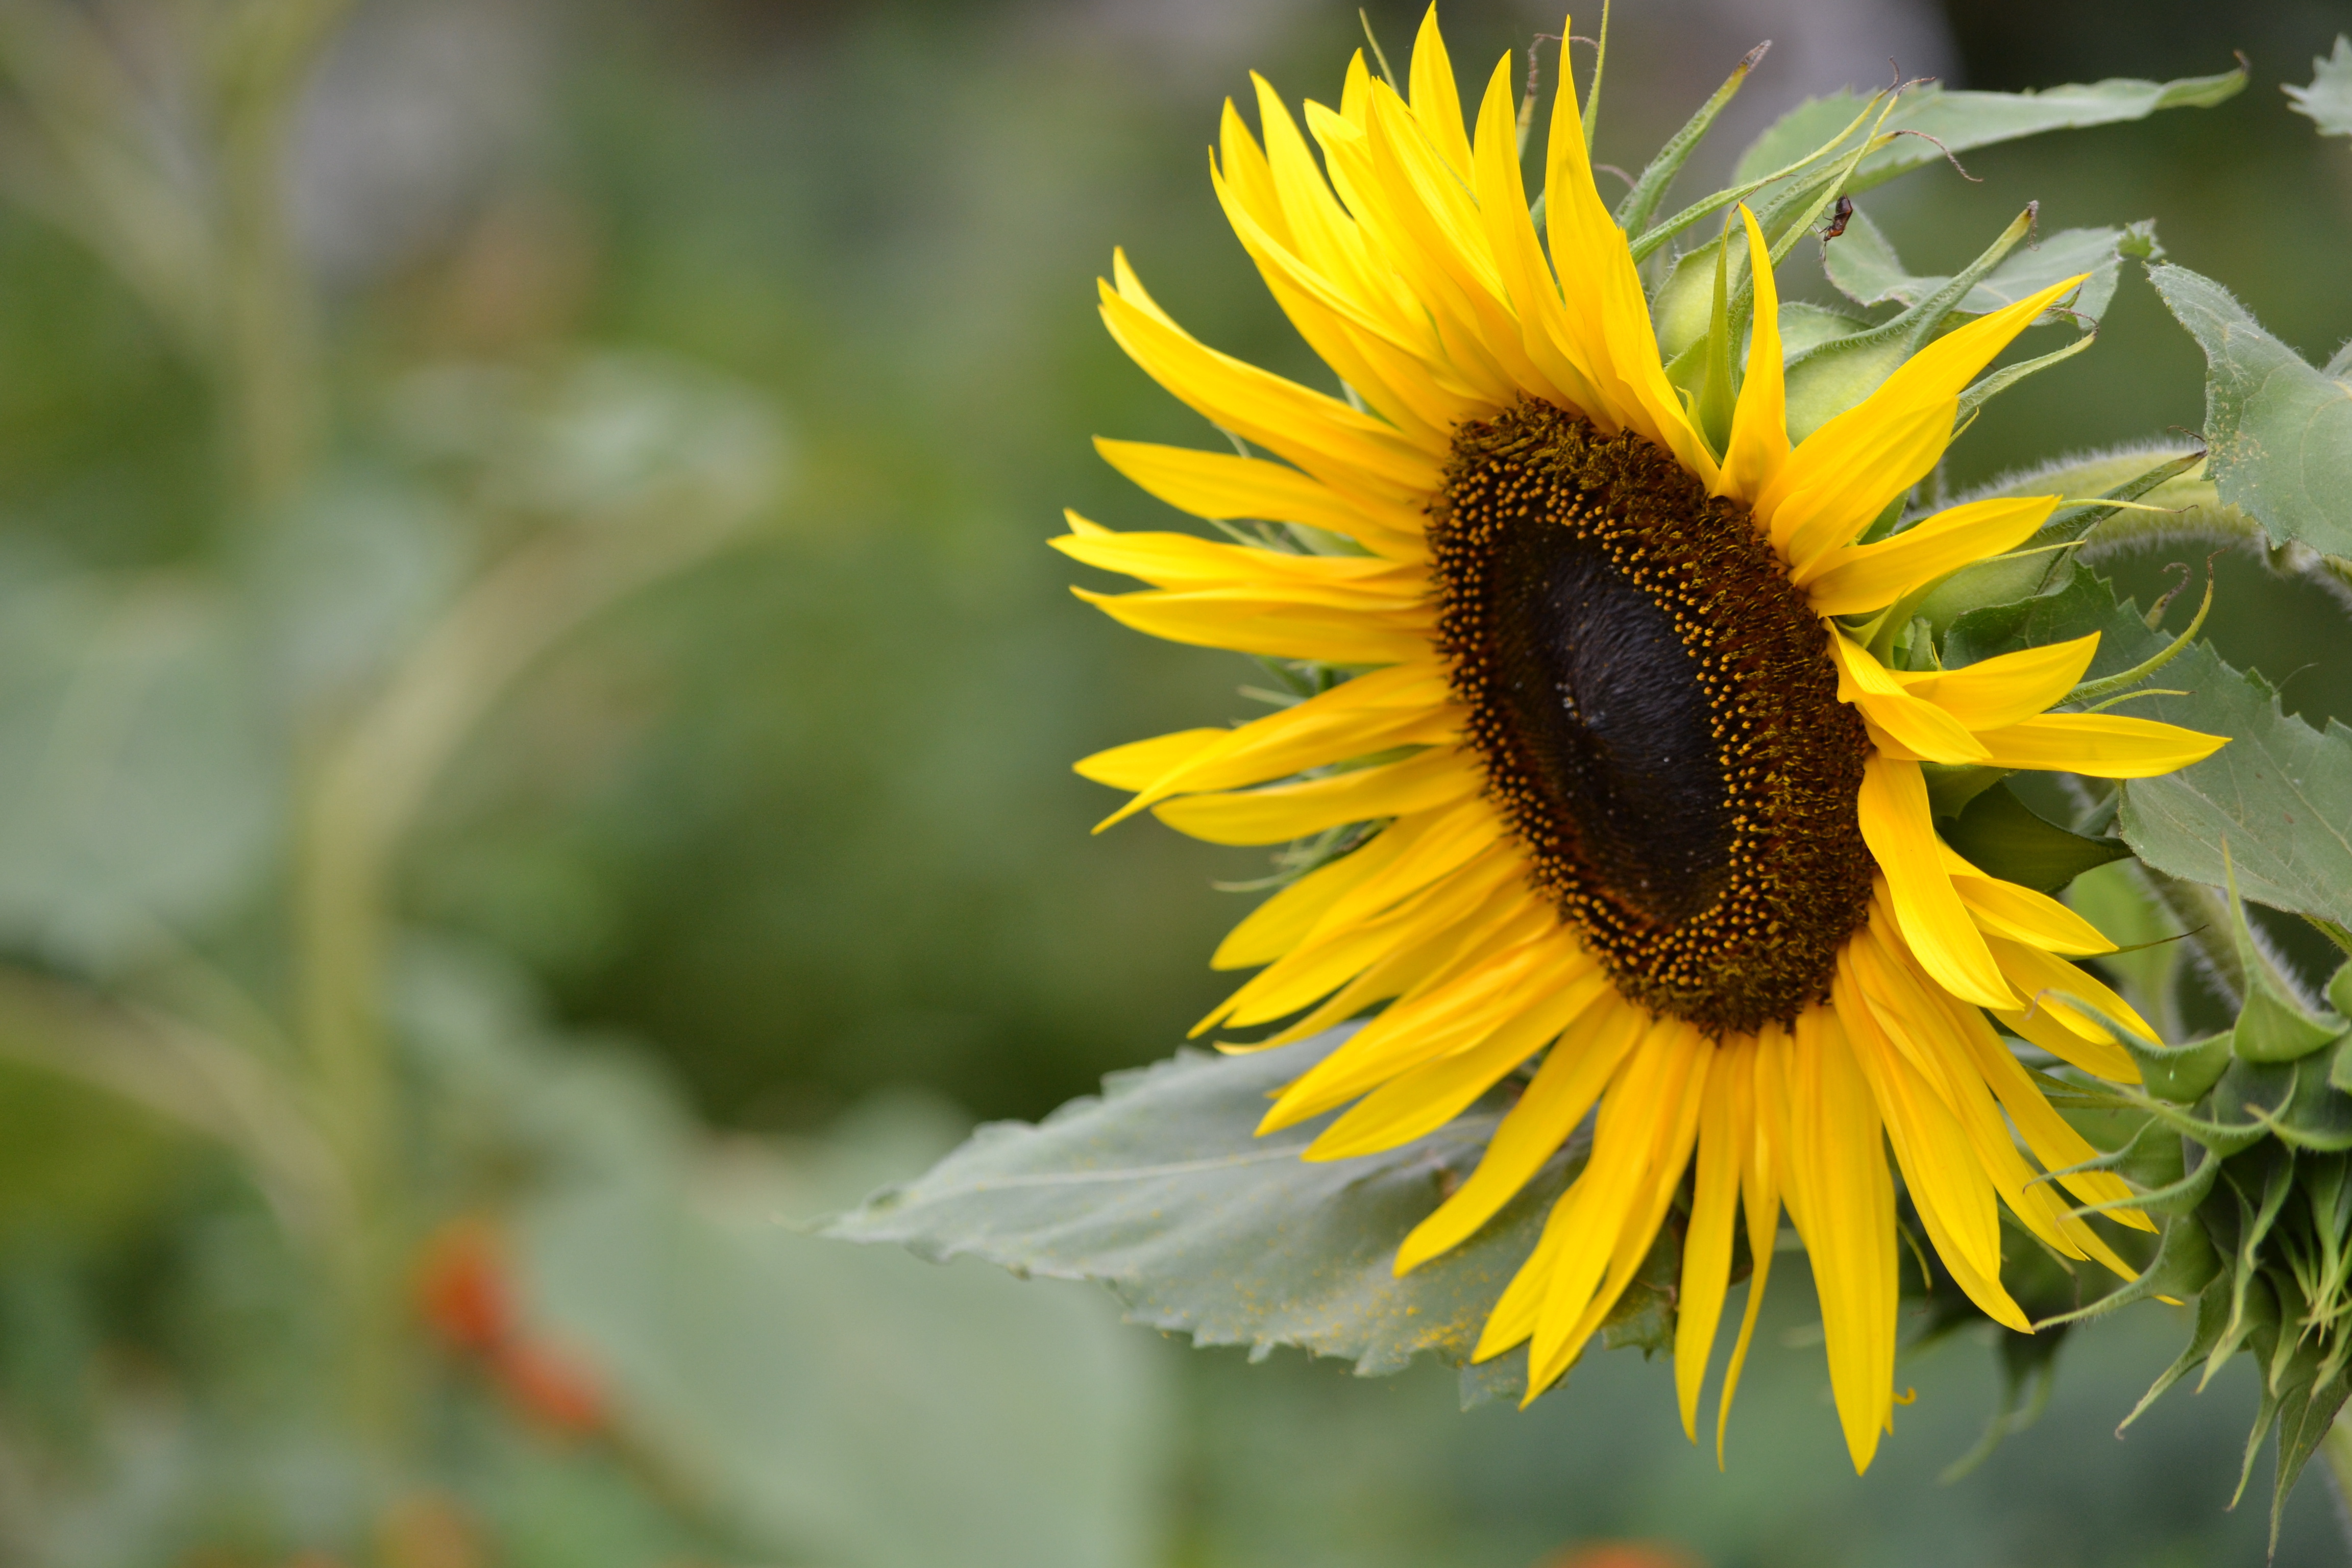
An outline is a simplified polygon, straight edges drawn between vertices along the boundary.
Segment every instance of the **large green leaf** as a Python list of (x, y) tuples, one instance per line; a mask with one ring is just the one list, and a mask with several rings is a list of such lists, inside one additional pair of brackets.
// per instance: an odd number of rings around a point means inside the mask
[[(2220, 886), (2225, 881), (2224, 844), (2243, 897), (2273, 908), (2352, 926), (2352, 731), (2333, 721), (2322, 731), (2281, 710), (2275, 691), (2256, 674), (2238, 672), (2200, 642), (2162, 668), (2148, 685), (2182, 692), (2132, 699), (2123, 711), (2232, 739), (2206, 761), (2161, 777), (2125, 783), (2118, 826), (2125, 841), (2148, 865), (2173, 877)], [(2053, 594), (1971, 612), (1956, 620), (1947, 639), (1946, 658), (1956, 664), (2097, 632), (2102, 638), (2090, 676), (2118, 674), (2152, 657), (2170, 640), (2127, 605), (2118, 605), (2106, 583), (2085, 570)]]
[(2329, 555), (2352, 555), (2352, 383), (2308, 364), (2290, 347), (2266, 332), (2221, 285), (2177, 265), (2152, 265), (2150, 279), (2172, 312), (2198, 341), (2208, 361), (2206, 437), (2211, 454), (2210, 471), (2223, 502), (2237, 505), (2259, 521), (2274, 542), (2299, 542)]
[(1039, 1125), (991, 1124), (928, 1173), (829, 1222), (822, 1234), (850, 1240), (900, 1243), (936, 1259), (971, 1254), (1023, 1273), (1099, 1281), (1112, 1288), (1137, 1321), (1210, 1344), (1246, 1344), (1258, 1353), (1284, 1344), (1354, 1360), (1360, 1374), (1393, 1373), (1423, 1351), (1461, 1363), (1504, 1286), (1532, 1247), (1542, 1216), (1568, 1178), (1570, 1161), (1559, 1159), (1471, 1242), (1398, 1279), (1391, 1271), (1398, 1243), (1476, 1163), (1501, 1109), (1486, 1103), (1423, 1139), (1383, 1153), (1313, 1164), (1298, 1158), (1320, 1122), (1254, 1138), (1269, 1091), (1293, 1080), (1347, 1037), (1344, 1029), (1279, 1049), (1224, 1058), (1194, 1052), (1107, 1079), (1104, 1095), (1071, 1102)]
[[(2138, 120), (2165, 108), (2213, 106), (2235, 95), (2246, 82), (2242, 68), (2215, 75), (2163, 83), (2121, 78), (2020, 93), (1947, 91), (1933, 85), (1906, 95), (1882, 129), (1913, 131), (1864, 160), (1845, 186), (1849, 194), (1872, 187), (1945, 155), (2051, 132)], [(1733, 178), (1735, 184), (1757, 178), (1804, 156), (1861, 113), (1864, 99), (1850, 89), (1805, 102), (1775, 123), (1742, 153)]]
[(2321, 135), (2352, 135), (2352, 38), (2339, 33), (2331, 56), (2314, 58), (2315, 78), (2308, 87), (2284, 86), (2294, 110), (2312, 119)]

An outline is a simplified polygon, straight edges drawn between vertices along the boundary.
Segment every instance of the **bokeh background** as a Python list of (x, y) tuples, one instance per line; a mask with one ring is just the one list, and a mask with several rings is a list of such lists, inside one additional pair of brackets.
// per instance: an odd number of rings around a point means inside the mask
[[(1292, 98), (1334, 96), (1358, 18), (1326, 0), (0, 0), (0, 1564), (612, 1568), (693, 1563), (1059, 1568), (1538, 1568), (1606, 1540), (1660, 1542), (1649, 1562), (1741, 1565), (2183, 1565), (2260, 1561), (2262, 1505), (2226, 1510), (2253, 1394), (2244, 1365), (2111, 1433), (2186, 1331), (2155, 1307), (2075, 1334), (2041, 1419), (1955, 1479), (1999, 1401), (1996, 1351), (1964, 1334), (1906, 1361), (1918, 1393), (1867, 1479), (1843, 1459), (1806, 1290), (1784, 1270), (1734, 1424), (1727, 1475), (1680, 1436), (1664, 1366), (1600, 1354), (1531, 1411), (1459, 1410), (1444, 1368), (1374, 1382), (1287, 1354), (1255, 1366), (1122, 1326), (1107, 1295), (807, 1240), (790, 1226), (921, 1167), (979, 1118), (1033, 1117), (1169, 1048), (1219, 993), (1203, 960), (1265, 864), (1137, 823), (1089, 838), (1108, 800), (1067, 766), (1104, 745), (1240, 713), (1241, 660), (1146, 642), (1075, 602), (1045, 539), (1066, 504), (1118, 527), (1169, 523), (1092, 458), (1087, 437), (1213, 439), (1117, 354), (1091, 311), (1091, 280), (1122, 243), (1164, 303), (1211, 343), (1304, 374), (1305, 358), (1219, 219), (1203, 165), (1219, 101), (1262, 68)], [(2278, 94), (2352, 22), (2352, 5), (2088, 0), (1624, 0), (1615, 18), (1598, 157), (1636, 167), (1755, 41), (1776, 46), (1681, 187), (1697, 191), (1804, 94), (1919, 74), (1977, 89), (2254, 69), (2231, 104), (1977, 153), (1864, 202), (1916, 272), (1954, 270), (2030, 198), (2053, 227), (2154, 221), (2173, 258), (2219, 279), (2315, 360), (2352, 331), (2352, 144), (2320, 141)], [(2140, 279), (2128, 276), (2094, 350), (1995, 402), (1950, 461), (1950, 483), (2201, 422), (2201, 360)], [(2310, 720), (2352, 719), (2352, 639), (2335, 603), (2249, 558), (2223, 562), (2212, 635)], [(1456, 0), (1444, 14), (1465, 74), (1559, 22), (1521, 0)], [(2289, 1506), (2281, 1562), (2341, 1560), (2323, 1479)], [(1370, 17), (1401, 62), (1419, 9), (1385, 2)], [(1782, 288), (1826, 297), (1810, 247)]]

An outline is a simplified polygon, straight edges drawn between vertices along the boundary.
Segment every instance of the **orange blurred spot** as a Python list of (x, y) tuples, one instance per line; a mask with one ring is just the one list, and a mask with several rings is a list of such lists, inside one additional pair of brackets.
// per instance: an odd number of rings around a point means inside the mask
[(1705, 1568), (1698, 1558), (1682, 1547), (1668, 1542), (1596, 1542), (1571, 1546), (1544, 1560), (1538, 1568)]
[(491, 1365), (499, 1385), (527, 1412), (548, 1426), (568, 1433), (583, 1435), (600, 1430), (604, 1423), (604, 1400), (596, 1378), (586, 1365), (544, 1344), (519, 1339), (501, 1347), (492, 1355)]
[(445, 1224), (426, 1242), (418, 1273), (417, 1305), (425, 1322), (447, 1343), (458, 1349), (487, 1353), (502, 1345), (513, 1331), (513, 1307), (502, 1248), (495, 1228), (486, 1220), (467, 1217)]

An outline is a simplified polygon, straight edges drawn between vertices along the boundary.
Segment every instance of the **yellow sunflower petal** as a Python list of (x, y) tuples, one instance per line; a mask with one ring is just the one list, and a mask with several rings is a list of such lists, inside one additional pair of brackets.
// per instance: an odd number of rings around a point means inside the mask
[(1892, 1175), (1883, 1149), (1877, 1103), (1833, 1015), (1819, 1008), (1800, 1016), (1795, 1028), (1786, 1085), (1790, 1134), (1785, 1160), (1790, 1206), (1810, 1257), (1822, 1318), (1833, 1397), (1856, 1473), (1866, 1469), (1891, 1415), (1896, 1331), (1898, 1276)]
[(2153, 777), (2200, 762), (2229, 742), (2228, 737), (2208, 735), (2161, 722), (2107, 713), (2047, 713), (1978, 735), (1992, 765), (2016, 769), (2067, 771), (2096, 777), (2120, 779)]
[(1717, 493), (1748, 501), (1764, 492), (1778, 475), (1790, 452), (1786, 427), (1785, 387), (1776, 287), (1769, 249), (1753, 213), (1742, 202), (1738, 209), (1748, 239), (1750, 271), (1754, 283), (1753, 327), (1744, 381), (1739, 393)]
[(1330, 481), (1337, 476), (1353, 480), (1356, 487), (1406, 499), (1433, 493), (1443, 479), (1434, 457), (1413, 447), (1392, 427), (1323, 394), (1310, 390), (1201, 344), (1144, 304), (1106, 283), (1101, 287), (1101, 310), (1106, 323), (1129, 356), (1171, 393), (1217, 424)]
[(1530, 1345), (1527, 1403), (1566, 1373), (1630, 1276), (1624, 1256), (1646, 1252), (1662, 1210), (1687, 1166), (1713, 1048), (1691, 1025), (1671, 1019), (1659, 1021), (1604, 1100), (1596, 1121), (1591, 1159), (1564, 1201), (1576, 1203), (1576, 1234), (1551, 1264)]
[(1835, 1002), (1841, 1024), (1873, 1093), (1909, 1193), (1937, 1256), (1961, 1289), (1988, 1316), (2018, 1332), (2031, 1332), (2031, 1322), (2000, 1283), (2000, 1223), (1993, 1193), (1965, 1130), (1939, 1090), (1886, 1036), (1869, 1006), (1856, 994), (1850, 966), (1842, 965)]
[(2035, 532), (2056, 507), (2058, 497), (1987, 500), (1948, 509), (1890, 538), (1872, 544), (1832, 549), (1794, 576), (1818, 613), (1825, 616), (1873, 613), (1962, 567), (2012, 549)]
[(1792, 451), (1779, 475), (1756, 501), (1756, 514), (1793, 567), (1801, 568), (1827, 552), (1848, 543), (1858, 531), (1929, 472), (1948, 444), (1958, 395), (1974, 376), (2053, 300), (2083, 281), (2078, 277), (2050, 287), (2015, 304), (1979, 318), (1930, 344), (1899, 368), (1863, 403), (1829, 420)]
[(1498, 1125), (1475, 1171), (1459, 1189), (1408, 1235), (1400, 1249), (1394, 1270), (1400, 1275), (1465, 1241), (1516, 1196), (1583, 1120), (1646, 1029), (1648, 1021), (1639, 1009), (1606, 997), (1552, 1047), (1522, 1097)]
[(1432, 810), (1484, 787), (1482, 774), (1451, 748), (1437, 747), (1403, 761), (1302, 782), (1243, 792), (1220, 792), (1182, 796), (1152, 808), (1161, 821), (1192, 837), (1225, 845), (1281, 844), (1341, 825)]
[(1674, 1354), (1678, 1405), (1686, 1436), (1696, 1442), (1699, 1397), (1727, 1290), (1741, 1175), (1748, 1163), (1752, 1128), (1739, 1091), (1751, 1070), (1752, 1041), (1719, 1046), (1721, 1056), (1706, 1084), (1700, 1117), (1690, 1216), (1684, 1238)]
[(2070, 641), (2025, 649), (1946, 672), (1898, 674), (1895, 678), (1911, 696), (1935, 704), (1974, 732), (2002, 729), (2041, 713), (2073, 689), (2086, 670), (2100, 641), (2099, 633)]
[(1402, 663), (1427, 651), (1432, 621), (1425, 613), (1400, 610), (1376, 614), (1340, 605), (1307, 603), (1251, 590), (1148, 591), (1109, 595), (1075, 587), (1071, 593), (1133, 629), (1171, 641), (1292, 658), (1350, 665)]
[(1227, 934), (1212, 957), (1211, 968), (1220, 970), (1254, 967), (1272, 962), (1299, 944), (1337, 900), (1395, 860), (1412, 842), (1421, 824), (1398, 823), (1386, 829), (1352, 852), (1318, 868), (1271, 895)]
[(1612, 405), (1603, 411), (1618, 424), (1629, 425), (1675, 455), (1684, 467), (1712, 490), (1719, 468), (1685, 411), (1660, 362), (1647, 302), (1623, 233), (1617, 227), (1595, 186), (1573, 85), (1564, 81), (1554, 100), (1547, 157), (1546, 208), (1553, 268), (1563, 295), (1566, 320), (1579, 361), (1590, 367), (1596, 390)]
[(1210, 541), (1188, 534), (1159, 531), (1116, 532), (1091, 522), (1074, 511), (1066, 514), (1074, 531), (1048, 542), (1057, 551), (1083, 563), (1138, 578), (1158, 587), (1178, 589), (1255, 589), (1315, 602), (1378, 609), (1409, 606), (1425, 595), (1425, 574), (1418, 569), (1368, 556), (1309, 555)]
[(1284, 1017), (1321, 999), (1392, 952), (1417, 949), (1440, 940), (1476, 909), (1496, 888), (1510, 881), (1518, 869), (1512, 856), (1490, 851), (1451, 878), (1433, 884), (1374, 920), (1360, 922), (1310, 940), (1262, 971), (1192, 1028), (1194, 1037), (1222, 1023), (1246, 1026)]
[(1765, 1084), (1768, 1072), (1776, 1079), (1786, 1071), (1780, 1062), (1788, 1049), (1787, 1037), (1778, 1025), (1770, 1025), (1727, 1067), (1735, 1090), (1734, 1118), (1748, 1130), (1746, 1157), (1741, 1172), (1741, 1205), (1745, 1217), (1752, 1269), (1741, 1321), (1727, 1363), (1718, 1401), (1716, 1446), (1719, 1469), (1723, 1468), (1729, 1415), (1761, 1308), (1776, 1248), (1780, 1205), (1778, 1147), (1786, 1143), (1787, 1129), (1784, 1103), (1767, 1104)]
[(1413, 1001), (1533, 939), (1557, 933), (1561, 929), (1556, 910), (1504, 877), (1486, 888), (1483, 898), (1448, 929), (1417, 942), (1397, 945), (1316, 1007), (1255, 1047), (1220, 1044), (1220, 1050), (1263, 1048), (1305, 1039), (1359, 1016), (1381, 1001)]
[(1912, 759), (1949, 763), (1981, 763), (1990, 755), (1985, 747), (1959, 720), (1935, 704), (1913, 695), (1897, 677), (1840, 629), (1829, 629), (1829, 651), (1840, 675), (1838, 698), (1857, 707), (1875, 731), (1881, 731)]
[[(2030, 1150), (2047, 1169), (2066, 1169), (2095, 1159), (2101, 1152), (2057, 1113), (2016, 1058), (2004, 1046), (1979, 1012), (1956, 1014), (1954, 1019), (1974, 1066), (1996, 1096)], [(2105, 1203), (2129, 1197), (2131, 1188), (2112, 1172), (2080, 1172), (2058, 1179), (2081, 1203)], [(2153, 1233), (2158, 1228), (2154, 1221), (2137, 1209), (2108, 1210), (2115, 1223)], [(2106, 1263), (2114, 1254), (2093, 1249), (2078, 1233), (2072, 1238), (2089, 1254)], [(2080, 1229), (2096, 1242), (2096, 1234), (2083, 1225)], [(2057, 1215), (2062, 1226), (2072, 1216)]]
[(2057, 900), (2037, 891), (1986, 874), (1946, 847), (1943, 861), (1964, 904), (1981, 928), (2054, 953), (2087, 956), (2115, 952), (2115, 944), (2092, 924)]
[[(2115, 1040), (2107, 1026), (2072, 1005), (2065, 998), (2076, 997), (2148, 1040), (2158, 1037), (2126, 1001), (2082, 967), (2034, 946), (1988, 934), (1989, 947), (2018, 992), (2023, 1011), (1996, 1010), (1997, 1017), (2049, 1018), (2076, 1041), (2099, 1047)], [(2084, 1059), (2048, 1043), (2042, 1036), (2030, 1034), (2025, 1037), (2084, 1069), (2116, 1081), (2137, 1081), (2139, 1074), (2118, 1047)]]
[(1465, 1110), (1481, 1095), (1535, 1054), (1597, 1003), (1608, 987), (1605, 976), (1595, 972), (1528, 1005), (1505, 1020), (1491, 1035), (1476, 1045), (1399, 1076), (1366, 1096), (1317, 1138), (1302, 1156), (1310, 1160), (1329, 1160), (1380, 1152), (1432, 1132)]
[(1867, 761), (1857, 802), (1860, 829), (1885, 879), (1890, 903), (1905, 941), (1928, 973), (1953, 994), (1982, 1006), (2013, 1006), (2016, 1000), (1983, 936), (1967, 911), (1943, 863), (1941, 844), (1934, 830), (1924, 781), (1916, 763), (1892, 761), (1880, 754)]
[(1437, 153), (1444, 159), (1457, 177), (1466, 183), (1471, 175), (1472, 151), (1463, 125), (1460, 98), (1452, 65), (1438, 26), (1436, 6), (1433, 4), (1426, 10), (1416, 38), (1409, 71), (1408, 88), (1413, 117)]
[(1283, 1092), (1260, 1123), (1259, 1131), (1273, 1131), (1307, 1119), (1364, 1093), (1404, 1071), (1477, 1044), (1506, 1018), (1525, 1009), (1530, 999), (1598, 974), (1592, 958), (1564, 931), (1524, 943), (1451, 983), (1381, 1015)]
[(1301, 524), (1351, 538), (1387, 560), (1418, 562), (1428, 559), (1423, 518), (1402, 507), (1376, 508), (1343, 498), (1322, 482), (1297, 469), (1266, 460), (1167, 446), (1097, 437), (1094, 446), (1108, 463), (1144, 490), (1192, 516), (1219, 521), (1251, 519)]
[(1214, 728), (1197, 728), (1128, 743), (1089, 755), (1074, 764), (1074, 771), (1090, 781), (1129, 791), (1139, 790), (1199, 756), (1206, 748), (1232, 734), (1232, 731)]
[(1507, 57), (1497, 63), (1481, 109), (1474, 156), (1476, 200), (1505, 297), (1517, 318), (1522, 347), (1539, 377), (1528, 390), (1550, 401), (1587, 412), (1602, 429), (1613, 433), (1615, 423), (1586, 365), (1578, 360), (1559, 295), (1529, 213), (1521, 170), (1511, 79), (1511, 63)]
[(1309, 768), (1354, 759), (1399, 744), (1434, 743), (1454, 738), (1452, 732), (1427, 734), (1433, 713), (1444, 711), (1450, 693), (1445, 673), (1434, 658), (1423, 658), (1360, 676), (1294, 706), (1223, 732), (1147, 784), (1117, 813), (1097, 826), (1097, 832), (1171, 795), (1182, 793), (1232, 788), (1286, 777)]

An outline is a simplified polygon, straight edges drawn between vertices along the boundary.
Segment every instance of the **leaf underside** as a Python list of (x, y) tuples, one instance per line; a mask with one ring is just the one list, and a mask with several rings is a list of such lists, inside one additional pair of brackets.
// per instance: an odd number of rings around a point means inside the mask
[[(1161, 1063), (1107, 1078), (1103, 1095), (1073, 1101), (1037, 1124), (991, 1123), (929, 1172), (825, 1223), (819, 1234), (853, 1241), (898, 1243), (937, 1261), (970, 1254), (1023, 1274), (1100, 1282), (1114, 1290), (1134, 1321), (1190, 1335), (1197, 1345), (1248, 1345), (1255, 1357), (1281, 1345), (1352, 1360), (1360, 1375), (1393, 1373), (1423, 1352), (1462, 1364), (1503, 1289), (1532, 1249), (1545, 1215), (1581, 1163), (1580, 1143), (1555, 1160), (1472, 1240), (1398, 1279), (1391, 1271), (1398, 1244), (1475, 1167), (1506, 1105), (1496, 1094), (1435, 1132), (1391, 1152), (1314, 1163), (1297, 1157), (1328, 1119), (1254, 1138), (1270, 1094), (1297, 1079), (1349, 1037), (1344, 1027), (1286, 1047), (1226, 1058), (1188, 1049)], [(1482, 1396), (1498, 1389), (1493, 1373), (1481, 1373), (1466, 1386)]]

